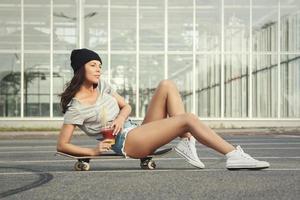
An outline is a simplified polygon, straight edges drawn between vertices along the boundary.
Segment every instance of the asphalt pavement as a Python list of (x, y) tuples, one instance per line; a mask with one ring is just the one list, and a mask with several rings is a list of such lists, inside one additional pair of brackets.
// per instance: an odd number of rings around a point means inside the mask
[[(91, 160), (91, 170), (82, 172), (74, 171), (73, 168), (75, 161), (65, 157), (55, 156), (56, 137), (52, 135), (27, 138), (13, 138), (5, 137), (0, 140), (0, 198), (7, 199), (124, 199), (215, 199), (256, 199), (273, 200), (300, 199), (300, 134), (234, 134), (226, 133), (221, 136), (234, 145), (241, 145), (244, 150), (255, 158), (271, 162), (271, 167), (263, 170), (246, 170), (230, 171), (226, 169), (224, 156), (200, 144), (197, 144), (197, 151), (201, 160), (205, 163), (207, 169), (197, 169), (191, 166), (173, 152), (161, 158), (156, 158), (157, 170), (142, 170), (139, 166), (139, 160), (129, 159), (121, 159)], [(72, 143), (92, 148), (97, 142), (85, 136), (79, 135), (73, 138)], [(179, 140), (175, 140), (164, 147), (174, 147)]]

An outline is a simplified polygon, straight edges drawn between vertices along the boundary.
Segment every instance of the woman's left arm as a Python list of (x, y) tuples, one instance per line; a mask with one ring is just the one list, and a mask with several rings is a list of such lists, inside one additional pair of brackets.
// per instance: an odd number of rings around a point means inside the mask
[(120, 111), (118, 115), (114, 121), (113, 121), (112, 125), (114, 128), (113, 136), (114, 135), (115, 135), (123, 129), (123, 127), (124, 123), (130, 114), (131, 112), (131, 106), (127, 103), (123, 97), (118, 94), (119, 93), (114, 92), (112, 95), (117, 101), (119, 108), (120, 106)]

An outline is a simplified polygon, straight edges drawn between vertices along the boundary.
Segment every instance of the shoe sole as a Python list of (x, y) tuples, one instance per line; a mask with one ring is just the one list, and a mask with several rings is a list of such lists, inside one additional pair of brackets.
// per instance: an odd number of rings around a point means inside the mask
[(202, 169), (206, 168), (205, 167), (204, 163), (203, 166), (198, 166), (200, 165), (196, 164), (196, 162), (187, 158), (185, 155), (186, 154), (180, 153), (182, 152), (176, 149), (178, 148), (175, 148), (176, 153), (177, 153), (182, 157), (190, 164), (195, 167)]
[(226, 166), (227, 169), (230, 170), (234, 170), (245, 169), (254, 170), (258, 170), (268, 168), (270, 167), (270, 165), (266, 166), (249, 166), (237, 165), (235, 166), (229, 166), (231, 167)]

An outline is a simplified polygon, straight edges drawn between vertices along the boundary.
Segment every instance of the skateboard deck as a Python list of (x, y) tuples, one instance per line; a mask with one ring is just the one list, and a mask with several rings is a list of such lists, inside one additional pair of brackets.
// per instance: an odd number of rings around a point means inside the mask
[[(90, 168), (89, 161), (92, 159), (117, 159), (126, 158), (122, 155), (120, 155), (113, 153), (104, 153), (98, 156), (76, 156), (68, 154), (61, 152), (56, 152), (55, 155), (58, 155), (63, 156), (77, 160), (77, 161), (74, 166), (74, 169), (77, 171), (88, 171)], [(165, 148), (167, 149), (163, 149), (155, 151), (153, 154), (146, 156), (148, 157), (142, 158), (140, 160), (140, 167), (143, 169), (155, 169), (156, 167), (156, 163), (151, 159), (158, 157), (163, 156), (169, 153), (174, 149), (172, 148)]]

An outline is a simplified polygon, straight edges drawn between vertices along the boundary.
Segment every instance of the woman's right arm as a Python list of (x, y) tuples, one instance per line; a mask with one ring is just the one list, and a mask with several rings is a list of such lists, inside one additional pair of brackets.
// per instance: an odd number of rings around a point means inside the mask
[(73, 155), (80, 156), (94, 156), (99, 155), (103, 152), (108, 151), (111, 147), (111, 145), (107, 143), (103, 142), (99, 142), (99, 143), (96, 148), (86, 148), (71, 144), (70, 142), (75, 128), (76, 126), (72, 124), (63, 124), (63, 125), (60, 132), (57, 143), (57, 151)]

